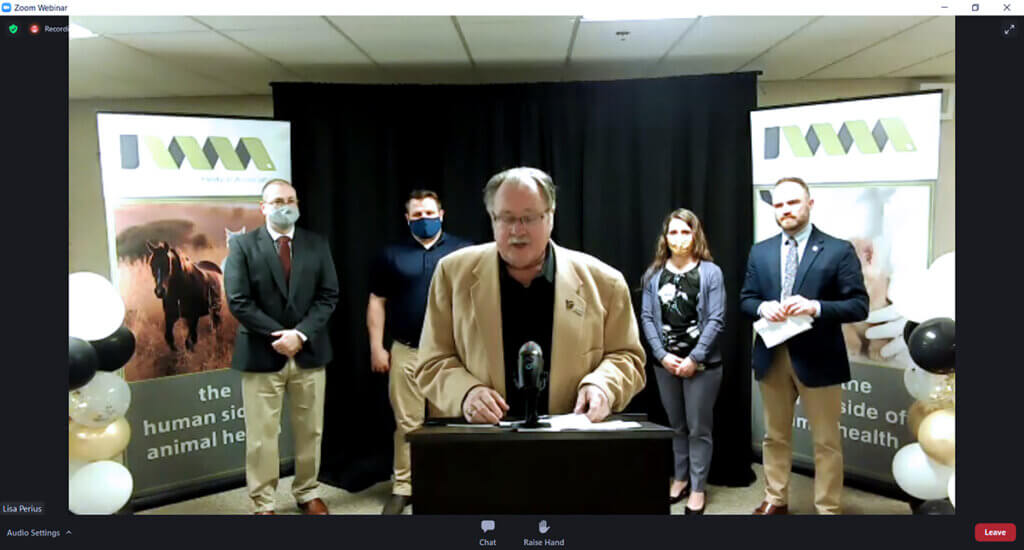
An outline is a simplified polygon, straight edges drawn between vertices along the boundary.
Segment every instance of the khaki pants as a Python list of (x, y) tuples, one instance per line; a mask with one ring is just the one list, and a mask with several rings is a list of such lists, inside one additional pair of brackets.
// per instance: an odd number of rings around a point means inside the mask
[(392, 494), (412, 496), (410, 446), (405, 437), (410, 432), (421, 427), (424, 421), (425, 399), (416, 384), (413, 375), (417, 360), (417, 350), (396, 341), (390, 349), (389, 392), (390, 400), (395, 417), (396, 427), (394, 434), (394, 472)]
[(766, 483), (766, 501), (777, 506), (787, 505), (792, 458), (792, 437), (795, 404), (798, 394), (810, 424), (813, 438), (815, 471), (814, 479), (815, 495), (815, 506), (819, 514), (840, 514), (840, 497), (843, 485), (843, 460), (839, 427), (841, 408), (842, 387), (838, 385), (811, 388), (802, 384), (794, 373), (787, 345), (783, 344), (776, 348), (771, 366), (759, 384), (763, 402), (765, 431), (763, 446), (763, 460)]
[(326, 373), (323, 367), (308, 369), (299, 367), (292, 358), (280, 371), (265, 373), (242, 373), (242, 386), (246, 433), (246, 479), (250, 497), (257, 512), (274, 510), (274, 500), (280, 469), (278, 446), (281, 413), (285, 391), (289, 393), (289, 405), (295, 452), (295, 475), (292, 486), (292, 492), (297, 502), (304, 503), (319, 497), (318, 475), (320, 467)]

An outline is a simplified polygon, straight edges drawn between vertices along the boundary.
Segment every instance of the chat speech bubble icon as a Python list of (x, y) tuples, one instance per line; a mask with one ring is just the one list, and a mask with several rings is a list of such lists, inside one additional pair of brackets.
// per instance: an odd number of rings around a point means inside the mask
[(481, 528), (483, 533), (487, 533), (489, 531), (495, 531), (495, 522), (492, 520), (481, 520)]

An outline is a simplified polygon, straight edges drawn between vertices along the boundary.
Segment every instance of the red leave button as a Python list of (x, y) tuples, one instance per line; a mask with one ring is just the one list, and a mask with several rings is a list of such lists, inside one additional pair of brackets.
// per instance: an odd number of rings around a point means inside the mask
[(1013, 542), (1016, 538), (1016, 531), (1015, 524), (1011, 523), (978, 523), (975, 528), (975, 537), (978, 542), (994, 542), (998, 541), (1005, 542)]

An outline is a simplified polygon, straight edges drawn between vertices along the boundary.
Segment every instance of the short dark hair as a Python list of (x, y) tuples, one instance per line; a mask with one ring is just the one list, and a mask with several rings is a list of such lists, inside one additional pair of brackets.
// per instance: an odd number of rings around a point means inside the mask
[(783, 183), (790, 182), (795, 183), (802, 187), (809, 198), (810, 194), (809, 187), (805, 181), (798, 177), (783, 177), (774, 184), (773, 189), (779, 185)]
[(437, 193), (431, 190), (423, 189), (417, 189), (412, 191), (411, 191), (405, 203), (405, 207), (408, 212), (409, 203), (413, 200), (421, 200), (429, 198), (433, 199), (436, 203), (439, 210), (443, 209), (442, 204)]

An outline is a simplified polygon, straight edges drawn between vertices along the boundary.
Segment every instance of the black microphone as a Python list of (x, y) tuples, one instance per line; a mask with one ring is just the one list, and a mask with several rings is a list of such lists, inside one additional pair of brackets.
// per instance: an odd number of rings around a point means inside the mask
[(521, 426), (526, 427), (539, 427), (543, 426), (538, 420), (538, 401), (540, 392), (546, 387), (548, 375), (544, 368), (544, 361), (542, 349), (537, 343), (530, 341), (521, 346), (518, 357), (518, 367), (515, 382), (516, 387), (522, 394), (525, 400), (525, 419)]

